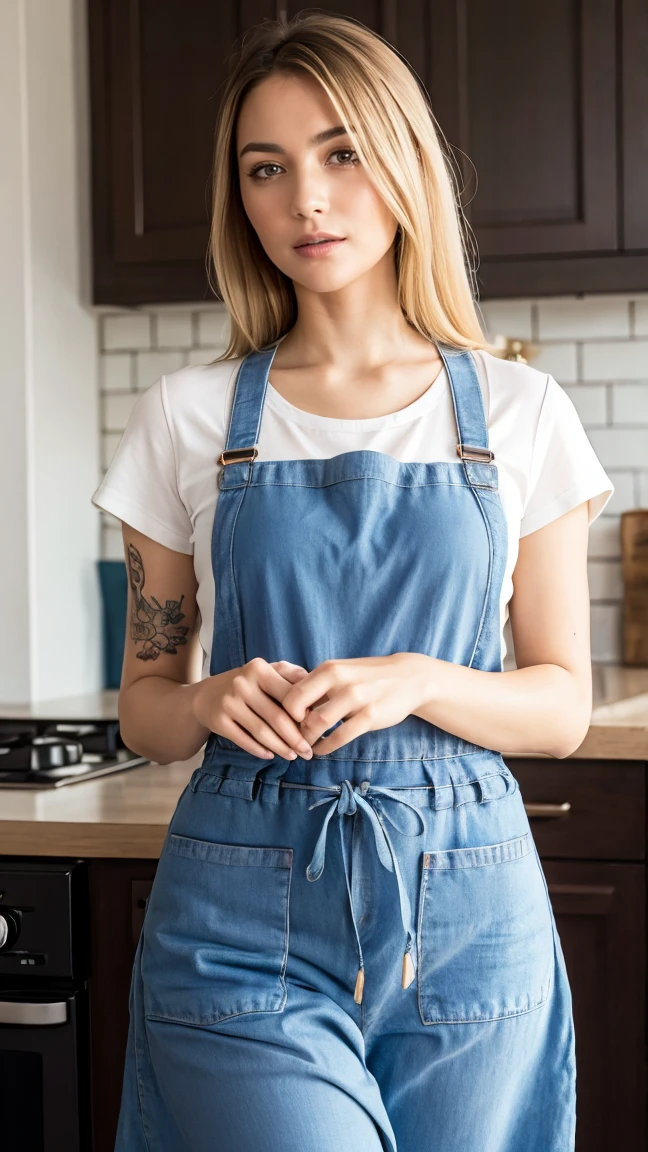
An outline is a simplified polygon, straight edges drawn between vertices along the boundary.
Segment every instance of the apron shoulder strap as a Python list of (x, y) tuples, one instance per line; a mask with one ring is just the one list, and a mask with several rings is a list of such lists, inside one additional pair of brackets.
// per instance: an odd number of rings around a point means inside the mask
[(220, 465), (254, 460), (258, 454), (258, 437), (260, 429), (265, 396), (270, 368), (278, 346), (278, 342), (268, 349), (264, 349), (250, 353), (243, 359), (237, 374), (225, 447), (218, 460)]
[(466, 460), (489, 463), (494, 459), (494, 453), (489, 447), (488, 430), (485, 415), (482, 393), (474, 357), (470, 350), (458, 350), (445, 345), (437, 345), (448, 374), (458, 434), (457, 453), (461, 460)]

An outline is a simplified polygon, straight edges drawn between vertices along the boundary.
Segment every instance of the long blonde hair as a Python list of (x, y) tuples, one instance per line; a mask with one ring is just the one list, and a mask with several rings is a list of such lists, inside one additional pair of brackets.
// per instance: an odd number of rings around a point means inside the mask
[(227, 349), (217, 360), (243, 356), (278, 341), (294, 324), (298, 315), (293, 282), (269, 259), (247, 217), (240, 194), (235, 135), (239, 112), (245, 96), (268, 76), (278, 72), (307, 72), (320, 82), (338, 112), (363, 166), (398, 223), (395, 248), (399, 304), (408, 322), (426, 338), (462, 349), (495, 349), (483, 336), (469, 277), (475, 276), (470, 264), (472, 232), (460, 205), (452, 164), (441, 145), (443, 137), (421, 87), (405, 62), (381, 37), (351, 18), (313, 12), (300, 14), (285, 24), (267, 19), (244, 36), (223, 91), (216, 132), (210, 253), (219, 292), (230, 315), (230, 337)]

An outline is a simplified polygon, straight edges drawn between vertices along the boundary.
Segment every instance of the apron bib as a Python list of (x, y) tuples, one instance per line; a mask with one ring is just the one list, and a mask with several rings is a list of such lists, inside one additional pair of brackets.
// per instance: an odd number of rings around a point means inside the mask
[[(438, 347), (448, 374), (458, 432), (458, 462), (402, 462), (375, 450), (353, 450), (325, 459), (256, 461), (255, 457), (269, 372), (278, 344), (248, 356), (241, 365), (235, 387), (212, 536), (212, 557), (216, 594), (210, 674), (214, 676), (260, 656), (269, 662), (284, 659), (311, 670), (325, 660), (377, 656), (408, 650), (487, 671), (501, 671), (499, 599), (507, 556), (507, 527), (498, 491), (498, 474), (489, 445), (481, 391), (472, 355)], [(326, 759), (358, 760), (432, 758), (477, 751), (478, 746), (452, 735), (418, 717), (410, 716), (396, 726), (359, 736)], [(238, 746), (214, 733), (207, 742), (206, 759)]]

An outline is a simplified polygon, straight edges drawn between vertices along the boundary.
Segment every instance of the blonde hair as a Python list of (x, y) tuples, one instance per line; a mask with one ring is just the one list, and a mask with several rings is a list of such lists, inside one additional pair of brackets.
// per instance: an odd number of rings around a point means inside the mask
[(318, 12), (299, 14), (286, 24), (267, 19), (244, 36), (223, 92), (216, 130), (210, 251), (219, 292), (230, 315), (230, 339), (226, 351), (217, 360), (243, 356), (278, 341), (295, 324), (297, 309), (293, 282), (268, 258), (246, 215), (241, 198), (236, 151), (236, 125), (242, 102), (251, 89), (276, 72), (306, 72), (320, 82), (339, 114), (363, 166), (398, 223), (395, 250), (399, 304), (410, 325), (427, 338), (461, 349), (495, 349), (483, 336), (469, 279), (469, 238), (473, 235), (460, 206), (451, 163), (439, 143), (443, 137), (421, 87), (405, 62), (381, 37), (353, 19)]

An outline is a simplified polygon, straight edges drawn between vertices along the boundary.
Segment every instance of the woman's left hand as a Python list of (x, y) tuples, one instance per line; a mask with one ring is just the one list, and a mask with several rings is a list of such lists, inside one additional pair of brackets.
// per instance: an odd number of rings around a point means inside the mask
[[(297, 723), (304, 737), (313, 748), (314, 755), (331, 753), (367, 731), (390, 727), (400, 722), (429, 697), (433, 660), (424, 654), (405, 652), (382, 657), (326, 660), (289, 689), (282, 701), (283, 706)], [(345, 721), (322, 741), (321, 734), (341, 720)]]

